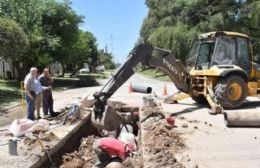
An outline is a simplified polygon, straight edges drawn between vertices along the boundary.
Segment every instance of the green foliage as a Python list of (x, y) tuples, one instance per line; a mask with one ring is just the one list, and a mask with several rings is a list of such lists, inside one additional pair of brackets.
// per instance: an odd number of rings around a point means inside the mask
[(153, 44), (159, 47), (169, 49), (173, 51), (175, 51), (176, 56), (184, 60), (186, 55), (186, 53), (189, 49), (189, 45), (186, 43), (191, 44), (193, 40), (196, 36), (196, 32), (192, 30), (189, 30), (187, 25), (181, 24), (183, 23), (179, 23), (175, 26), (170, 26), (164, 27), (162, 26), (158, 28), (151, 34), (149, 39), (148, 40)]
[(99, 65), (104, 65), (106, 69), (115, 69), (116, 67), (115, 63), (113, 61), (113, 57), (111, 53), (109, 53), (106, 51), (102, 49), (98, 51), (98, 55), (99, 59), (98, 58), (99, 62)]
[(72, 10), (68, 1), (61, 2), (57, 2), (53, 0), (51, 0), (46, 2), (42, 17), (42, 22), (43, 34), (50, 39), (55, 39), (55, 40), (51, 42), (48, 48), (52, 51), (52, 55), (53, 55), (56, 61), (60, 61), (65, 57), (64, 54), (66, 55), (71, 48), (73, 44), (77, 41), (79, 29), (79, 24), (83, 22), (83, 17), (76, 14), (76, 12)]
[(207, 1), (203, 0), (146, 0), (146, 4), (149, 9), (148, 16), (144, 21), (140, 32), (141, 36), (145, 41), (149, 41), (153, 44), (161, 47), (173, 50), (178, 55), (176, 56), (184, 60), (188, 52), (193, 39), (197, 37), (201, 33), (212, 31), (219, 31), (223, 30), (230, 31), (235, 31), (247, 34), (257, 41), (254, 46), (254, 50), (256, 54), (260, 53), (260, 0), (210, 0)]
[(93, 34), (89, 32), (79, 31), (79, 34), (77, 40), (73, 45), (69, 55), (68, 59), (70, 62), (73, 72), (74, 75), (79, 69), (83, 68), (85, 63), (86, 63), (90, 65), (97, 65), (97, 48), (96, 39)]
[(12, 62), (18, 73), (20, 81), (24, 79), (23, 78), (31, 66), (36, 66), (40, 68), (43, 68), (55, 61), (60, 62), (63, 68), (63, 75), (66, 69), (75, 74), (77, 70), (83, 67), (85, 63), (91, 64), (90, 69), (92, 72), (99, 63), (98, 51), (95, 36), (90, 32), (85, 32), (79, 29), (79, 25), (83, 22), (83, 16), (77, 14), (71, 7), (71, 2), (68, 0), (59, 1), (55, 0), (1, 0), (0, 5), (0, 57), (7, 59)]
[(0, 57), (1, 57), (7, 60), (16, 60), (18, 61), (22, 59), (20, 58), (24, 53), (26, 50), (28, 46), (28, 40), (26, 35), (22, 28), (18, 26), (16, 22), (12, 20), (4, 18), (0, 18)]

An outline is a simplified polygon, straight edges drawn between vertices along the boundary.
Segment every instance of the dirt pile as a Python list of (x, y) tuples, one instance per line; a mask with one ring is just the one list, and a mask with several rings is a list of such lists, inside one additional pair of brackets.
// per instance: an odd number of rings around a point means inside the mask
[(83, 137), (82, 142), (78, 150), (70, 154), (67, 154), (63, 156), (63, 165), (61, 165), (61, 168), (89, 168), (93, 166), (95, 162), (96, 156), (92, 146), (94, 142), (97, 137), (93, 136), (88, 136), (90, 137), (84, 138)]
[[(21, 152), (21, 156), (22, 155), (28, 156), (28, 160), (29, 158), (32, 160), (37, 160), (42, 156), (44, 155), (44, 151), (45, 150), (48, 150), (53, 147), (57, 143), (59, 139), (51, 132), (41, 132), (37, 134), (30, 133), (25, 135), (24, 139), (22, 140), (23, 144), (20, 148), (19, 151)], [(44, 148), (44, 150), (42, 149)]]
[(183, 140), (180, 136), (180, 133), (179, 133), (175, 130), (173, 126), (169, 126), (160, 114), (157, 116), (148, 118), (142, 125), (143, 129), (143, 139), (145, 139), (144, 145), (144, 151), (146, 155), (145, 158), (145, 167), (164, 167), (183, 168), (184, 166), (176, 160), (175, 156), (179, 151), (185, 147)]
[(132, 157), (128, 157), (125, 161), (124, 159), (123, 165), (127, 168), (141, 168), (143, 167), (143, 163), (141, 150), (133, 156)]

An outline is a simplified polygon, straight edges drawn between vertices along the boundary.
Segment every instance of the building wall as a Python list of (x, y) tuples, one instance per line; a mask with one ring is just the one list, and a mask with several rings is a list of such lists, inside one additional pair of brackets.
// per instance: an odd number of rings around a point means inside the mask
[(52, 74), (58, 74), (62, 72), (62, 67), (60, 63), (57, 62), (50, 65), (50, 70)]
[(0, 59), (0, 78), (7, 78), (8, 77), (7, 74), (8, 71), (12, 73), (10, 74), (13, 74), (13, 69), (11, 63), (8, 62)]

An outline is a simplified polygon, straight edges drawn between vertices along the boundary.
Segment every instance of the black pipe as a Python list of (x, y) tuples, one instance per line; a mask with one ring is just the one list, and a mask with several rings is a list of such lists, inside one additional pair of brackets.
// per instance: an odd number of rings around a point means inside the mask
[(136, 92), (150, 94), (152, 91), (152, 87), (144, 86), (136, 84), (133, 84), (132, 87), (133, 92)]

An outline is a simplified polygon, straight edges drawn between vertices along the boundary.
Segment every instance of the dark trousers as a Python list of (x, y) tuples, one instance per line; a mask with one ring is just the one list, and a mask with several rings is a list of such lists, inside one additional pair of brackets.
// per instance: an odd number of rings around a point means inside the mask
[(30, 92), (33, 97), (33, 99), (30, 98), (27, 94), (26, 92), (25, 96), (27, 108), (27, 119), (34, 120), (35, 103), (35, 96), (36, 98), (35, 92)]
[(43, 111), (44, 115), (48, 115), (48, 111), (49, 112), (51, 116), (53, 113), (53, 100), (52, 91), (50, 90), (46, 90), (42, 92), (43, 109)]

